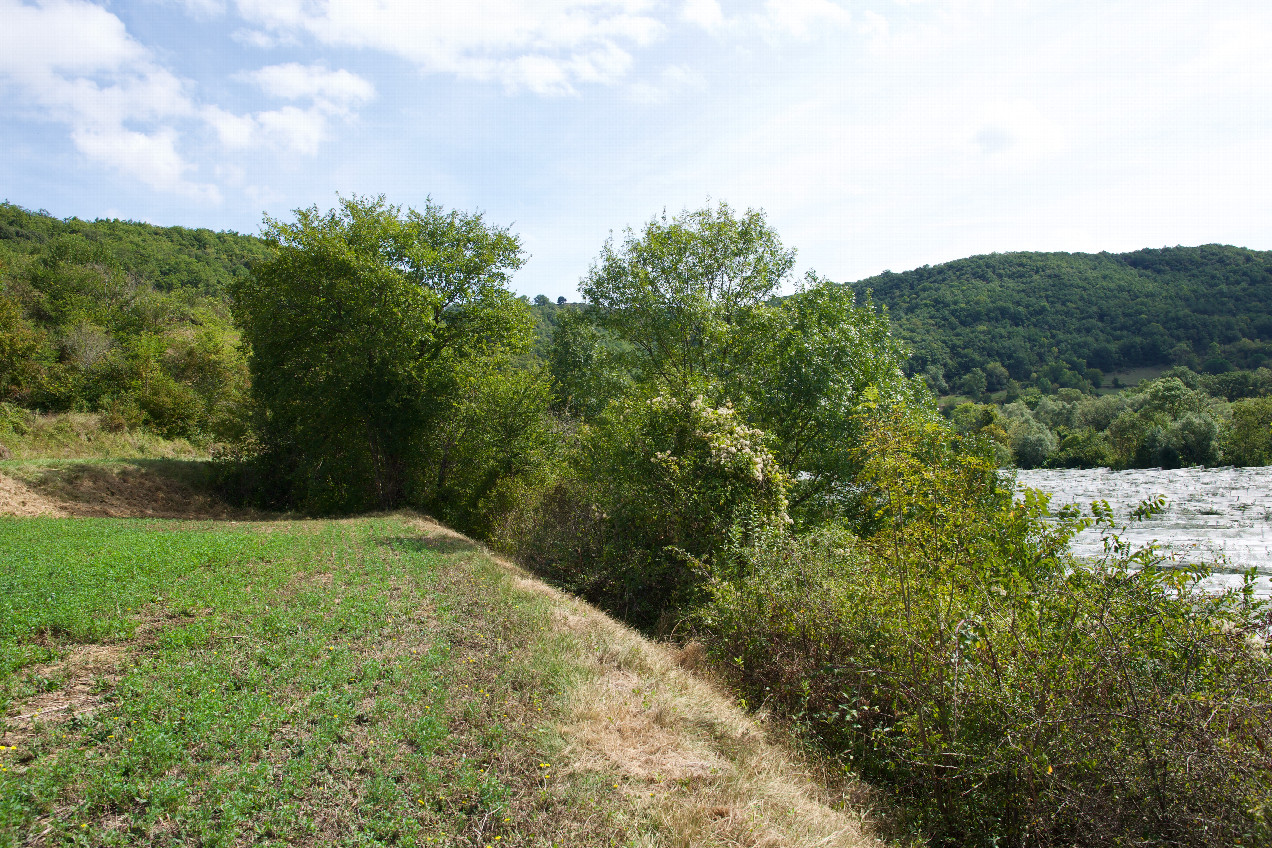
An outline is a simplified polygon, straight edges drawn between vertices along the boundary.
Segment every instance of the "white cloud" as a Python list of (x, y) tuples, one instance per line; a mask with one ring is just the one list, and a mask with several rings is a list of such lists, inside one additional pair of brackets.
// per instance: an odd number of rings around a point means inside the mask
[(259, 30), (244, 28), (239, 28), (231, 33), (231, 38), (242, 44), (260, 49), (270, 49), (289, 41)]
[(17, 77), (35, 77), (55, 71), (69, 73), (89, 73), (117, 68), (126, 63), (145, 62), (149, 53), (128, 35), (122, 21), (101, 7), (76, 0), (53, 0), (31, 7), (15, 0), (0, 0), (0, 16), (5, 22), (0, 31), (0, 72)]
[[(213, 105), (198, 105), (189, 84), (161, 65), (153, 53), (130, 35), (122, 21), (102, 7), (83, 0), (39, 0), (34, 6), (15, 0), (0, 0), (0, 82), (7, 81), (18, 96), (7, 99), (6, 110), (33, 109), (40, 119), (66, 124), (73, 146), (85, 157), (157, 190), (209, 202), (220, 202), (220, 192), (214, 185), (197, 180), (198, 169), (182, 156), (183, 139), (201, 122), (211, 127), (224, 149), (235, 151), (264, 147), (309, 156), (317, 152), (334, 118), (348, 119), (354, 110), (374, 97), (373, 84), (349, 71), (294, 63), (266, 66), (244, 77), (272, 98), (308, 103), (238, 115)], [(220, 4), (209, 0), (180, 0), (193, 14), (217, 14)]]
[(170, 5), (175, 5), (184, 8), (187, 13), (198, 20), (206, 20), (222, 16), (226, 10), (225, 0), (153, 0), (153, 2), (160, 2)]
[(568, 71), (565, 65), (557, 59), (541, 55), (526, 55), (511, 60), (505, 64), (499, 73), (506, 83), (513, 87), (523, 87), (539, 94), (566, 94), (572, 91)]
[(72, 142), (83, 155), (157, 189), (212, 201), (220, 199), (215, 187), (189, 181), (188, 174), (192, 169), (177, 150), (177, 136), (171, 122), (192, 115), (194, 108), (182, 81), (155, 62), (149, 51), (130, 36), (121, 20), (99, 6), (77, 0), (42, 0), (35, 6), (11, 0), (0, 0), (0, 18), (6, 22), (0, 34), (0, 78), (7, 79), (19, 93), (19, 101), (38, 108), (44, 118), (69, 125)]
[(235, 114), (214, 106), (204, 107), (200, 116), (214, 128), (222, 145), (230, 150), (242, 150), (259, 147), (266, 147), (309, 156), (315, 155), (328, 135), (332, 118), (351, 118), (353, 108), (371, 100), (375, 94), (374, 85), (361, 77), (344, 69), (332, 71), (321, 65), (304, 65), (288, 63), (260, 68), (255, 71), (238, 75), (239, 79), (252, 83), (268, 96), (279, 99), (311, 102), (303, 108), (293, 105), (246, 114)]
[(709, 30), (716, 29), (724, 23), (724, 18), (722, 10), (717, 0), (685, 0), (681, 13), (682, 19)]
[(208, 106), (202, 110), (201, 117), (215, 130), (222, 145), (229, 150), (242, 150), (257, 145), (258, 123), (252, 115), (240, 115), (229, 112), (215, 106)]
[(363, 78), (346, 70), (331, 71), (320, 65), (302, 65), (297, 62), (263, 67), (245, 76), (257, 85), (266, 95), (287, 100), (310, 99), (332, 111), (346, 111), (349, 107), (362, 104), (373, 98), (375, 93), (374, 86)]
[(665, 26), (651, 14), (654, 0), (541, 0), (532, 4), (521, 0), (469, 0), (463, 3), (422, 3), (415, 0), (383, 0), (373, 5), (357, 0), (334, 0), (318, 5), (299, 0), (238, 0), (239, 11), (248, 22), (271, 34), (283, 37), (306, 34), (324, 45), (369, 48), (398, 56), (427, 71), (493, 81), (546, 94), (569, 94), (581, 83), (614, 82), (626, 72), (631, 62), (627, 47), (648, 45), (661, 34)]
[(629, 91), (632, 101), (643, 104), (662, 104), (685, 92), (692, 91), (702, 91), (705, 87), (705, 82), (700, 74), (687, 67), (679, 65), (665, 68), (655, 82), (641, 81), (632, 84)]
[(277, 147), (281, 146), (299, 154), (308, 155), (316, 154), (322, 141), (326, 139), (328, 116), (319, 108), (301, 109), (291, 105), (277, 110), (261, 112), (254, 116), (264, 137)]
[(315, 155), (328, 135), (329, 114), (321, 108), (312, 106), (304, 109), (294, 106), (286, 106), (278, 109), (238, 115), (211, 106), (204, 110), (203, 117), (214, 129), (222, 146), (231, 151), (240, 151), (258, 148), (266, 148), (310, 156)]
[(155, 189), (171, 191), (194, 198), (215, 203), (222, 199), (216, 186), (190, 183), (186, 178), (186, 172), (190, 167), (176, 150), (176, 133), (168, 127), (149, 134), (126, 129), (117, 125), (77, 127), (71, 132), (76, 146), (87, 155), (136, 178)]
[(858, 30), (861, 34), (874, 40), (883, 41), (887, 39), (890, 33), (890, 24), (886, 17), (872, 10), (866, 10), (862, 16), (862, 21), (858, 26)]
[(1152, 10), (1129, 0), (1045, 5), (977, 0), (888, 9), (886, 25), (857, 12), (844, 40), (809, 46), (804, 56), (792, 57), (770, 99), (752, 88), (731, 103), (738, 118), (718, 109), (718, 130), (696, 132), (697, 153), (677, 160), (664, 174), (633, 173), (626, 179), (672, 198), (712, 195), (767, 208), (782, 231), (818, 269), (842, 280), (995, 250), (1116, 250), (1161, 244), (1265, 240), (1272, 186), (1272, 126), (1267, 111), (1251, 107), (1272, 99), (1272, 56), (1259, 37), (1272, 30), (1272, 5), (1220, 1), (1219, 7), (1169, 3)]
[(852, 19), (850, 13), (832, 0), (765, 0), (765, 15), (766, 23), (787, 34), (802, 38), (808, 36), (814, 29), (824, 27), (838, 27), (850, 25)]

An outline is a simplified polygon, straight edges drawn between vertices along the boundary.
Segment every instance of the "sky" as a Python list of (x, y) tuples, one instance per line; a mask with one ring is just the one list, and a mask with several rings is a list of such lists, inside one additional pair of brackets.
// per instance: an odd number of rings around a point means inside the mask
[(572, 299), (605, 241), (658, 216), (715, 203), (762, 209), (786, 246), (798, 249), (798, 267), (843, 282), (984, 253), (1024, 250), (1111, 251), (1213, 242), (1272, 250), (1272, 3), (1260, 0), (629, 0), (0, 0), (0, 198), (62, 217), (126, 219), (257, 233), (265, 215), (286, 220), (300, 207), (332, 208), (340, 195), (383, 195), (394, 205), (472, 210), (519, 235), (529, 260), (512, 282), (519, 293)]

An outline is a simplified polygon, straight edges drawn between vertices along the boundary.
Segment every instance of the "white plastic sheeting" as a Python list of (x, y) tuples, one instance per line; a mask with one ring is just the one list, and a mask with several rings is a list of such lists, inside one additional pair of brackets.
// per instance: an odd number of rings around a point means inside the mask
[[(1052, 493), (1052, 510), (1073, 502), (1089, 512), (1092, 501), (1105, 499), (1113, 509), (1116, 521), (1128, 524), (1122, 538), (1138, 545), (1155, 541), (1178, 562), (1210, 564), (1215, 570), (1211, 583), (1216, 586), (1241, 586), (1241, 573), (1254, 566), (1260, 574), (1256, 590), (1262, 596), (1272, 595), (1272, 467), (1248, 468), (1221, 468), (1147, 469), (1119, 471), (1104, 469), (1018, 471), (1017, 484)], [(1100, 529), (1090, 528), (1074, 540), (1074, 552), (1080, 556), (1098, 556), (1104, 552)], [(1166, 497), (1166, 510), (1142, 522), (1131, 521), (1130, 514), (1142, 501), (1160, 495)]]

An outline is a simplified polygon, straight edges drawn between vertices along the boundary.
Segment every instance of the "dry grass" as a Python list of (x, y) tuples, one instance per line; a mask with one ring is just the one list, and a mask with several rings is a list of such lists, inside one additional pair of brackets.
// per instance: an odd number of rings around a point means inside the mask
[[(835, 793), (786, 746), (773, 739), (719, 687), (688, 669), (702, 661), (700, 648), (675, 649), (652, 642), (585, 603), (548, 586), (506, 560), (494, 558), (510, 574), (516, 590), (541, 596), (550, 603), (552, 625), (574, 670), (564, 691), (559, 732), (566, 743), (558, 767), (576, 774), (593, 774), (611, 782), (608, 788), (657, 826), (653, 844), (680, 846), (882, 846), (864, 811), (870, 791), (850, 781)], [(421, 526), (435, 533), (451, 533), (431, 523)]]
[(571, 741), (570, 755), (581, 769), (616, 768), (624, 777), (628, 794), (649, 798), (673, 845), (813, 846), (860, 846), (880, 844), (859, 812), (851, 811), (849, 798), (831, 798), (787, 750), (766, 739), (764, 732), (717, 688), (680, 667), (672, 651), (649, 642), (605, 616), (580, 604), (581, 631), (578, 622), (568, 623), (587, 648), (591, 675), (569, 691), (570, 725), (562, 730)]
[(43, 414), (4, 403), (0, 407), (0, 459), (40, 459), (192, 458), (207, 457), (207, 451), (183, 439), (170, 440), (144, 430), (117, 430), (107, 427), (99, 413), (59, 413)]

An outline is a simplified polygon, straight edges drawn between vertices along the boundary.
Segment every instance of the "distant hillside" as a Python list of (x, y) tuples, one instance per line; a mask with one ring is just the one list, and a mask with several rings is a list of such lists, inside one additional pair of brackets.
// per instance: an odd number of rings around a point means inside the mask
[(1272, 253), (1219, 245), (1141, 250), (1126, 254), (1018, 253), (983, 255), (900, 273), (889, 272), (853, 284), (860, 290), (872, 289), (876, 303), (886, 305), (899, 332), (914, 349), (910, 368), (935, 380), (943, 377), (953, 390), (977, 369), (988, 376), (990, 392), (1002, 388), (1006, 379), (1049, 387), (1088, 388), (1105, 374), (1141, 367), (1183, 365), (1210, 372), (1257, 367), (1272, 358)]
[(236, 233), (178, 227), (161, 227), (139, 222), (118, 220), (83, 221), (76, 218), (58, 219), (43, 211), (33, 212), (8, 202), (0, 203), (0, 254), (42, 256), (53, 254), (92, 261), (115, 268), (139, 282), (165, 293), (182, 288), (222, 297), (231, 278), (247, 272), (251, 262), (265, 255), (266, 247), (261, 238)]
[(168, 435), (199, 439), (231, 435), (247, 373), (235, 348), (237, 336), (231, 322), (227, 293), (230, 281), (243, 274), (268, 250), (262, 239), (233, 233), (113, 220), (87, 222), (72, 218), (62, 220), (7, 203), (0, 204), (0, 401), (46, 411), (96, 411), (108, 414), (108, 425), (121, 430), (143, 425)]

